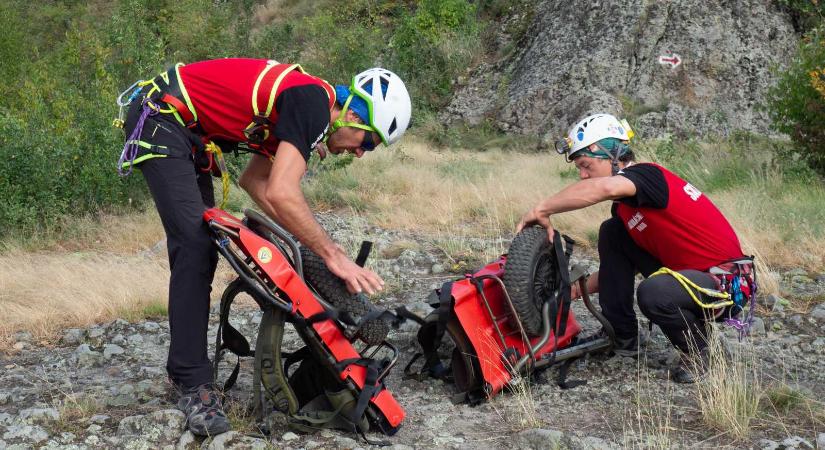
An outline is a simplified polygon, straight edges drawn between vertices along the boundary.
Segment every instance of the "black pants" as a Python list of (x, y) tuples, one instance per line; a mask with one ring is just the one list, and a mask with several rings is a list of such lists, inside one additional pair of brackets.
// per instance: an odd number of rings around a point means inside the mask
[[(202, 215), (207, 208), (214, 206), (214, 194), (210, 175), (197, 170), (191, 156), (192, 137), (186, 129), (162, 116), (157, 116), (146, 119), (141, 140), (154, 145), (165, 146), (168, 157), (148, 159), (138, 165), (149, 187), (166, 234), (170, 269), (169, 298), (168, 308), (171, 338), (166, 368), (169, 376), (176, 384), (186, 387), (212, 382), (212, 368), (207, 352), (207, 333), (211, 286), (218, 258)], [(125, 128), (128, 136), (136, 120), (134, 107)]]
[[(654, 324), (658, 325), (673, 345), (683, 352), (687, 352), (692, 348), (701, 349), (706, 346), (705, 312), (692, 298), (676, 279), (666, 274), (647, 278), (662, 266), (658, 260), (641, 248), (633, 241), (620, 219), (614, 217), (602, 223), (599, 233), (598, 249), (600, 261), (599, 274), (599, 298), (602, 312), (614, 328), (618, 339), (628, 341), (634, 340), (638, 332), (638, 323), (633, 306), (635, 273), (640, 272), (646, 279), (639, 285), (637, 296), (640, 310)], [(694, 270), (686, 270), (679, 272), (698, 285), (707, 288), (715, 288), (715, 281), (706, 273)]]

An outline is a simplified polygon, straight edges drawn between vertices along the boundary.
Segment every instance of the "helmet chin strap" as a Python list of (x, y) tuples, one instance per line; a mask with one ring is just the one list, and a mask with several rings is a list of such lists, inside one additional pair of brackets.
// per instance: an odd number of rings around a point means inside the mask
[(372, 133), (375, 129), (370, 126), (354, 122), (348, 122), (344, 120), (346, 112), (352, 99), (353, 99), (354, 95), (350, 94), (342, 107), (338, 117), (335, 121), (332, 122), (321, 142), (327, 143), (328, 139), (334, 132), (343, 127), (350, 127), (362, 129)]

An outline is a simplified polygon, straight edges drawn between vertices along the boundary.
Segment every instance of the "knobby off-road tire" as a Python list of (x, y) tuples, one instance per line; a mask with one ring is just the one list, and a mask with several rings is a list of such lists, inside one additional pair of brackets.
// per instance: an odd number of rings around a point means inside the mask
[[(344, 282), (329, 270), (322, 259), (306, 247), (301, 247), (300, 249), (305, 280), (311, 284), (324, 299), (341, 310), (349, 313), (356, 323), (364, 316), (375, 308), (362, 296), (357, 296), (349, 293)], [(384, 341), (389, 332), (390, 325), (379, 317), (364, 323), (360, 329), (359, 338), (369, 345), (377, 345)]]
[(545, 301), (555, 301), (556, 293), (559, 287), (558, 266), (552, 243), (548, 240), (546, 228), (536, 226), (523, 229), (514, 239), (508, 251), (503, 280), (521, 322), (526, 332), (533, 336), (540, 335), (542, 330), (541, 308)]

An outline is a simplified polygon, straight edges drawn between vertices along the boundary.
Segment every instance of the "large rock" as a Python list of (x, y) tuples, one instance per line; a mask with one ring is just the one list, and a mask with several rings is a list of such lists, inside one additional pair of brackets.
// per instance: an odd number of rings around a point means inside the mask
[(184, 414), (180, 411), (172, 409), (156, 411), (148, 415), (130, 416), (121, 420), (118, 427), (118, 436), (124, 439), (128, 445), (133, 446), (139, 443), (150, 445), (146, 448), (158, 448), (154, 444), (174, 444), (180, 439), (186, 419)]
[(268, 448), (272, 448), (266, 440), (244, 435), (234, 431), (230, 431), (225, 433), (215, 436), (206, 448), (208, 450), (222, 450), (226, 449), (243, 450), (263, 450)]
[(516, 434), (513, 438), (512, 444), (516, 448), (527, 450), (530, 449), (540, 450), (547, 449), (558, 449), (562, 447), (563, 443), (564, 434), (560, 431), (544, 429), (528, 429)]
[[(766, 133), (770, 124), (765, 112), (757, 109), (773, 79), (770, 67), (786, 64), (795, 51), (797, 42), (790, 17), (776, 8), (775, 3), (758, 0), (682, 0), (664, 1), (642, 0), (611, 0), (600, 2), (545, 0), (536, 4), (533, 22), (512, 56), (477, 69), (466, 86), (459, 90), (446, 110), (444, 120), (461, 119), (474, 124), (491, 117), (502, 129), (556, 139), (578, 119), (589, 113), (601, 111), (635, 118), (638, 130), (645, 136), (660, 136), (667, 133), (725, 134), (734, 128)], [(674, 68), (659, 63), (660, 56), (678, 54), (683, 62)]]

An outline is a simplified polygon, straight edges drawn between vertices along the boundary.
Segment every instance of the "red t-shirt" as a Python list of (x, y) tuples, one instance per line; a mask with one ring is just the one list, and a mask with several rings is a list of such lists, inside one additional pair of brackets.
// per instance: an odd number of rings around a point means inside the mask
[[(203, 61), (185, 65), (179, 68), (181, 81), (194, 107), (200, 127), (208, 138), (234, 142), (248, 142), (243, 132), (253, 120), (252, 94), (257, 79), (270, 61), (262, 59), (228, 58)], [(334, 91), (324, 80), (292, 69), (281, 81), (270, 118), (272, 122), (269, 136), (263, 143), (260, 150), (266, 154), (274, 154), (280, 139), (288, 140), (308, 158), (311, 147), (323, 136), (330, 119), (329, 112), (334, 102)], [(267, 99), (272, 85), (271, 81), (260, 85), (258, 95), (259, 99)], [(281, 97), (297, 97), (288, 103), (290, 111), (285, 112)], [(259, 113), (265, 112), (267, 101), (259, 100)], [(299, 122), (279, 127), (278, 123), (282, 116), (286, 121)], [(333, 91), (333, 99), (328, 95)]]
[(718, 208), (697, 188), (661, 166), (649, 163), (631, 165), (621, 171), (621, 175), (631, 180), (637, 188), (637, 195), (617, 201), (614, 212), (623, 222), (631, 237), (637, 244), (667, 267), (674, 270), (694, 269), (704, 271), (720, 263), (743, 256), (739, 240), (734, 230)]

